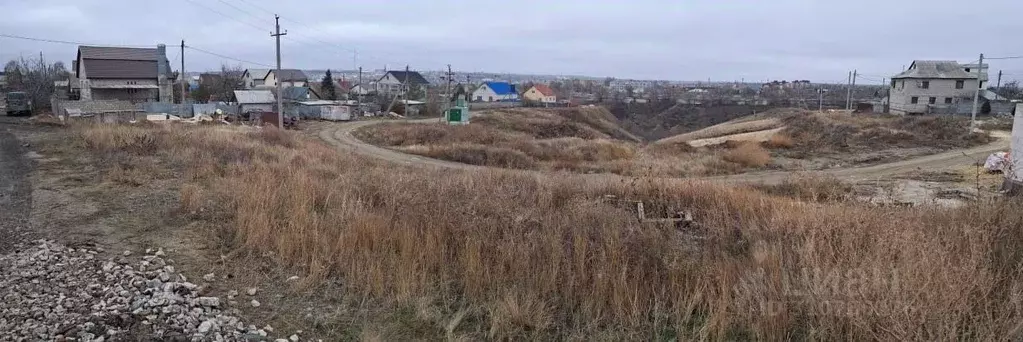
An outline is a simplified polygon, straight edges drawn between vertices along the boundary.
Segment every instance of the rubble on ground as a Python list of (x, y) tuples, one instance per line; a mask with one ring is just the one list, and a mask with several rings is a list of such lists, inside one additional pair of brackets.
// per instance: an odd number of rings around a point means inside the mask
[(104, 260), (98, 250), (68, 247), (52, 241), (40, 240), (17, 246), (16, 252), (0, 256), (0, 340), (114, 341), (139, 339), (213, 341), (268, 340), (267, 331), (246, 323), (237, 317), (239, 311), (219, 297), (203, 295), (206, 286), (189, 282), (185, 276), (176, 272), (172, 260), (167, 259), (163, 250), (151, 251), (140, 257), (132, 257), (130, 251)]

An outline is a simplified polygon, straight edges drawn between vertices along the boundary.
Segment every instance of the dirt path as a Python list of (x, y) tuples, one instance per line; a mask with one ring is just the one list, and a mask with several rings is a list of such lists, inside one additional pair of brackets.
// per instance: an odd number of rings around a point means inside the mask
[(32, 197), (32, 188), (28, 175), (31, 170), (31, 161), (26, 157), (27, 150), (13, 133), (18, 124), (15, 119), (0, 116), (0, 255), (8, 252), (13, 245), (23, 239), (27, 229)]
[[(1008, 149), (1009, 141), (1007, 135), (996, 135), (997, 141), (988, 144), (971, 148), (944, 152), (890, 163), (868, 166), (813, 171), (833, 175), (843, 180), (856, 181), (884, 178), (916, 170), (933, 171), (950, 167), (966, 165), (983, 160), (992, 152)], [(409, 165), (415, 164), (433, 167), (464, 169), (481, 169), (485, 167), (440, 160), (398, 152), (366, 143), (354, 137), (352, 133), (357, 129), (386, 121), (369, 120), (341, 123), (328, 123), (316, 128), (318, 137), (341, 150), (348, 151), (392, 162)], [(725, 176), (705, 177), (699, 179), (715, 181), (748, 183), (749, 182), (778, 183), (799, 171), (768, 171)], [(436, 122), (437, 119), (410, 120), (406, 122), (425, 123)], [(588, 177), (605, 177), (608, 175), (581, 175)]]

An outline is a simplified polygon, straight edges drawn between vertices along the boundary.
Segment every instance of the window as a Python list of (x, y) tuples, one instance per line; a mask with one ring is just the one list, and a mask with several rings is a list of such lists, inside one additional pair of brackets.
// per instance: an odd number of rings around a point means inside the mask
[(891, 80), (891, 88), (894, 89), (896, 84), (896, 81), (895, 80)]
[(984, 85), (984, 81), (980, 81), (979, 84), (979, 88), (983, 89)]
[(965, 72), (969, 73), (971, 70), (971, 68), (965, 68)]
[(911, 104), (917, 104), (918, 102), (918, 97), (911, 97)]
[(929, 89), (929, 81), (921, 81), (920, 84), (920, 88), (923, 89)]
[(929, 100), (929, 104), (935, 104), (936, 102), (936, 97), (930, 97)]
[(951, 104), (953, 103), (953, 99), (950, 97), (946, 97), (944, 101), (945, 104)]
[(964, 87), (964, 80), (957, 80), (955, 84), (955, 89), (963, 89)]

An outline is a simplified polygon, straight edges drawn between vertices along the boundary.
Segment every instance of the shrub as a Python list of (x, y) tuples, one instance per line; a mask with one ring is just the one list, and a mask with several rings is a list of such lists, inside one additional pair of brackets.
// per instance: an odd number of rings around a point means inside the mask
[(453, 145), (430, 146), (425, 149), (421, 154), (434, 158), (453, 161), (467, 164), (476, 165), (520, 169), (532, 169), (536, 167), (536, 162), (534, 159), (522, 152), (506, 148), (469, 144), (457, 144)]
[(794, 147), (795, 143), (791, 137), (783, 133), (775, 133), (764, 143), (765, 147), (770, 148), (789, 148)]
[(767, 165), (771, 159), (770, 153), (758, 144), (753, 142), (744, 142), (737, 147), (726, 151), (722, 155), (723, 160), (739, 164), (748, 167), (762, 167)]

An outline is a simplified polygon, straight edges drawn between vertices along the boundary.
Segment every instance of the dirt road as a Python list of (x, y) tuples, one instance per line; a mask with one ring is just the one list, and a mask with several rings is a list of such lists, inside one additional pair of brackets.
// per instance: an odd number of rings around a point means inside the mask
[[(830, 169), (817, 172), (833, 175), (841, 179), (854, 182), (858, 181), (885, 178), (916, 170), (932, 171), (952, 167), (967, 165), (983, 160), (992, 152), (1008, 149), (1009, 141), (1007, 135), (996, 135), (997, 141), (988, 144), (967, 149), (956, 150), (889, 163), (869, 166)], [(379, 120), (367, 120), (333, 124), (325, 124), (318, 128), (317, 135), (323, 140), (343, 151), (348, 151), (401, 164), (460, 169), (480, 169), (484, 167), (440, 160), (407, 154), (368, 144), (354, 137), (352, 133), (359, 128), (383, 122)], [(797, 171), (767, 171), (725, 176), (705, 177), (700, 179), (715, 181), (747, 183), (747, 182), (778, 183), (793, 175)], [(437, 122), (436, 119), (406, 121), (421, 123)], [(608, 175), (581, 175), (588, 177), (605, 177)]]
[(12, 131), (19, 126), (19, 119), (0, 116), (0, 254), (7, 253), (14, 244), (21, 241), (27, 231), (28, 221), (31, 208), (31, 199), (32, 187), (28, 176), (31, 169), (31, 162), (26, 156), (27, 149), (23, 145), (15, 136)]

